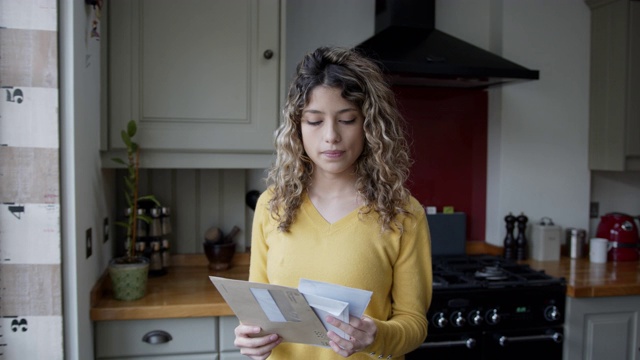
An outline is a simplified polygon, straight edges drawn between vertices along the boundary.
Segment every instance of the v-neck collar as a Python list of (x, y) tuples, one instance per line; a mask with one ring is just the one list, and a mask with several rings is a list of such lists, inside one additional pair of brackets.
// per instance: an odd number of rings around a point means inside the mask
[(361, 207), (356, 208), (335, 222), (331, 223), (325, 219), (317, 209), (311, 200), (307, 192), (305, 192), (303, 201), (301, 207), (302, 212), (310, 219), (314, 226), (323, 231), (335, 231), (353, 224), (354, 218), (357, 218)]

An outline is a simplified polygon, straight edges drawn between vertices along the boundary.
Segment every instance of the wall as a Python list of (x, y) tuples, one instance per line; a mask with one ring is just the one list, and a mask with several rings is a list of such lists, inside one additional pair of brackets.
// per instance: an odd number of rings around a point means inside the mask
[[(97, 31), (102, 35), (100, 27), (106, 20), (106, 9), (99, 12), (82, 1), (60, 1), (60, 108), (62, 237), (64, 305), (65, 326), (64, 330), (65, 350), (65, 359), (93, 359), (93, 328), (89, 317), (91, 289), (106, 267), (112, 253), (112, 241), (106, 241), (103, 221), (108, 217), (113, 224), (113, 215), (106, 210), (114, 207), (113, 180), (114, 172), (102, 170), (99, 154), (101, 103), (101, 48), (107, 39), (92, 36), (93, 21), (98, 21)], [(86, 234), (91, 231), (92, 244), (90, 256), (86, 250)]]
[(398, 99), (399, 108), (407, 122), (413, 161), (407, 185), (414, 197), (425, 206), (435, 206), (438, 212), (442, 212), (444, 206), (452, 206), (456, 212), (466, 213), (466, 239), (472, 241), (484, 241), (487, 167), (487, 116), (488, 96), (486, 91), (482, 90), (406, 87), (395, 86), (394, 91)]
[[(375, 1), (371, 0), (346, 1), (336, 0), (295, 0), (286, 2), (286, 20), (285, 59), (284, 81), (289, 85), (298, 63), (306, 53), (314, 50), (320, 46), (341, 46), (350, 47), (358, 44), (373, 35), (374, 31)], [(288, 86), (284, 87), (284, 91), (288, 91)]]
[(63, 359), (62, 333), (63, 323), (62, 308), (60, 207), (58, 122), (57, 17), (55, 0), (0, 1), (0, 82), (2, 94), (0, 102), (0, 359)]
[(589, 222), (590, 174), (587, 163), (588, 145), (588, 116), (590, 11), (583, 1), (524, 0), (520, 1), (486, 0), (438, 0), (436, 4), (436, 27), (473, 44), (500, 54), (506, 58), (530, 68), (540, 70), (540, 80), (507, 85), (490, 90), (489, 106), (486, 242), (501, 246), (505, 234), (504, 216), (511, 212), (518, 214), (523, 211), (531, 223), (545, 216), (551, 217), (559, 226), (587, 228)]

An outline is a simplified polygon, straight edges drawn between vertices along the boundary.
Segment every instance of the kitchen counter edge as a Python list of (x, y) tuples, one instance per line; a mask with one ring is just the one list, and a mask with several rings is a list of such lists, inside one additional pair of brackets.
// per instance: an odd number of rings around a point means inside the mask
[[(235, 255), (231, 268), (221, 272), (208, 271), (206, 259), (203, 254), (190, 254), (174, 255), (172, 259), (174, 265), (170, 269), (168, 275), (149, 279), (148, 293), (144, 298), (134, 301), (118, 301), (113, 299), (108, 275), (106, 271), (91, 291), (91, 305), (90, 316), (92, 321), (172, 318), (234, 316), (233, 312), (207, 277), (213, 275), (247, 281), (249, 273), (249, 253), (240, 253)], [(522, 262), (534, 269), (542, 271), (551, 276), (565, 278), (567, 285), (567, 296), (575, 298), (590, 298), (595, 297), (640, 295), (640, 266), (638, 262), (624, 262), (600, 264), (594, 264), (585, 259), (571, 259), (563, 256), (559, 261), (545, 261), (527, 260)], [(466, 249), (468, 255), (479, 254), (502, 255), (502, 248), (482, 242), (468, 242)]]

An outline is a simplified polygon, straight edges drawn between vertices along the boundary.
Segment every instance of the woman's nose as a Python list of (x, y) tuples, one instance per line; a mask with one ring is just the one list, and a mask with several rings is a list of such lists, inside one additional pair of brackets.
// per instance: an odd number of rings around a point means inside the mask
[(335, 143), (340, 141), (340, 135), (337, 128), (336, 124), (332, 122), (329, 122), (328, 126), (325, 127), (325, 131), (324, 138), (325, 136), (325, 141), (329, 143)]

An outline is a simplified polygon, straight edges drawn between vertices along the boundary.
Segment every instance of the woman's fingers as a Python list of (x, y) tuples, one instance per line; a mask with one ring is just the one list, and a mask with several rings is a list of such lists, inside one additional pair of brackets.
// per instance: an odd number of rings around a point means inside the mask
[(363, 317), (362, 319), (351, 317), (349, 324), (332, 317), (327, 317), (327, 322), (345, 332), (349, 337), (349, 339), (344, 339), (333, 331), (329, 331), (327, 335), (331, 339), (330, 345), (334, 351), (342, 356), (347, 357), (354, 353), (362, 350), (371, 344), (374, 340), (377, 332), (377, 328), (373, 320), (367, 317)]
[(276, 334), (269, 334), (262, 336), (256, 336), (261, 332), (259, 327), (244, 325), (241, 324), (236, 327), (235, 331), (236, 339), (235, 337), (234, 345), (240, 349), (240, 353), (255, 360), (265, 360), (271, 353), (271, 351), (283, 340)]

